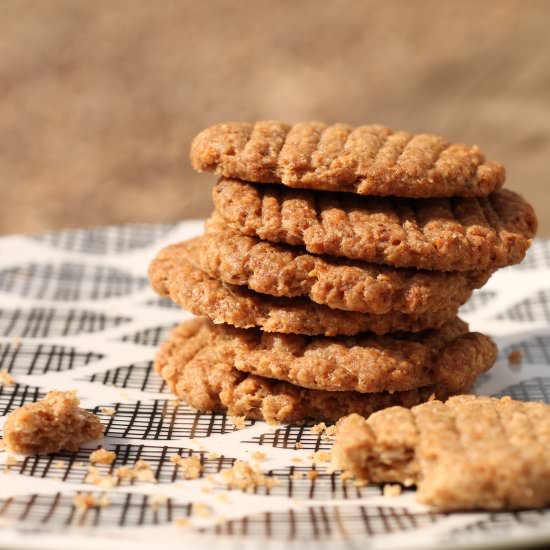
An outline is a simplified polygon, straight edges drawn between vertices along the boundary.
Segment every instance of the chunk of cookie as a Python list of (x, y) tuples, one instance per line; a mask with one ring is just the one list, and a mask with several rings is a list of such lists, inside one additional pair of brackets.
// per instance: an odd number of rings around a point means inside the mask
[(334, 463), (363, 481), (413, 483), (418, 487), (417, 499), (421, 502), (447, 510), (536, 508), (550, 504), (550, 462), (547, 455), (550, 444), (550, 406), (542, 403), (515, 401), (507, 397), (501, 399), (461, 395), (450, 398), (447, 402), (434, 401), (411, 408), (393, 407), (372, 415), (366, 420), (355, 414), (340, 421), (333, 453)]
[(79, 401), (74, 391), (50, 391), (43, 400), (25, 405), (9, 414), (4, 425), (4, 439), (8, 448), (14, 452), (29, 454), (44, 454), (56, 452), (63, 450), (70, 451), (77, 451), (82, 443), (101, 437), (103, 433), (103, 427), (98, 417), (91, 413), (79, 407)]
[(339, 335), (353, 335), (367, 331), (382, 334), (398, 330), (414, 332), (441, 326), (444, 322), (456, 316), (457, 307), (452, 305), (444, 309), (417, 314), (407, 314), (392, 312), (380, 315), (339, 310), (315, 303), (305, 298), (288, 298), (268, 296), (254, 292), (245, 287), (230, 285), (213, 278), (195, 266), (195, 260), (190, 243), (181, 243), (178, 247), (165, 249), (160, 252), (149, 267), (149, 277), (154, 290), (161, 295), (170, 297), (177, 304), (197, 315), (205, 315), (217, 323), (227, 323), (240, 328), (259, 327), (268, 332), (334, 336)]
[(264, 240), (304, 246), (310, 253), (337, 256), (400, 267), (411, 267), (444, 271), (465, 271), (494, 269), (521, 262), (536, 231), (537, 220), (532, 207), (517, 194), (509, 190), (499, 190), (484, 198), (462, 198), (413, 200), (393, 198), (358, 197), (350, 194), (290, 190), (280, 186), (261, 186), (230, 179), (221, 179), (213, 189), (213, 198), (218, 213), (225, 224), (249, 236), (256, 236)]
[(224, 176), (255, 182), (281, 183), (290, 187), (334, 191), (354, 192), (362, 195), (397, 196), (416, 198), (461, 196), (466, 197), (484, 196), (501, 187), (505, 179), (504, 167), (499, 162), (487, 161), (477, 146), (451, 144), (441, 137), (433, 134), (412, 134), (402, 131), (394, 131), (380, 125), (366, 125), (353, 128), (344, 124), (327, 125), (319, 122), (304, 122), (292, 126), (274, 121), (261, 121), (254, 123), (235, 122), (215, 125), (206, 129), (196, 136), (191, 146), (191, 161), (195, 170), (211, 172)]
[(185, 322), (174, 329), (169, 338), (160, 348), (155, 361), (155, 369), (166, 381), (171, 391), (197, 409), (204, 411), (226, 411), (233, 416), (265, 420), (269, 422), (295, 422), (307, 419), (334, 421), (344, 415), (354, 412), (367, 416), (377, 410), (397, 404), (410, 407), (436, 396), (443, 399), (451, 393), (444, 387), (433, 385), (409, 391), (365, 394), (354, 392), (332, 392), (306, 389), (284, 382), (242, 372), (234, 368), (234, 352), (230, 343), (225, 342), (220, 332), (213, 330), (210, 322), (203, 318)]
[(417, 314), (459, 306), (466, 302), (475, 288), (479, 288), (486, 283), (490, 275), (490, 271), (456, 272), (439, 272), (410, 269), (398, 269), (384, 266), (309, 254), (300, 248), (274, 244), (224, 228), (217, 223), (209, 220), (208, 233), (185, 243), (173, 245), (168, 248), (175, 257), (179, 252), (179, 248), (186, 247), (198, 267), (212, 277), (233, 285), (243, 285), (257, 292), (274, 296), (293, 297), (304, 296), (316, 303), (337, 309), (382, 315), (392, 313)]

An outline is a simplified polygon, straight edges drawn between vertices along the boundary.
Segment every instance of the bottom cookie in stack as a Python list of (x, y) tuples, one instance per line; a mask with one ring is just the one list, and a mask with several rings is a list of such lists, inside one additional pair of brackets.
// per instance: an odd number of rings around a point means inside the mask
[(496, 359), (496, 347), (486, 335), (469, 332), (466, 324), (457, 318), (447, 322), (439, 329), (416, 334), (381, 336), (366, 334), (350, 337), (327, 338), (262, 332), (257, 329), (241, 329), (225, 325), (216, 325), (206, 318), (197, 318), (178, 325), (161, 347), (155, 362), (155, 369), (167, 382), (171, 391), (197, 409), (205, 411), (226, 411), (231, 415), (276, 422), (294, 422), (309, 419), (334, 421), (353, 412), (366, 416), (380, 409), (395, 405), (410, 407), (432, 398), (445, 399), (451, 395), (468, 391), (478, 376), (489, 369)]

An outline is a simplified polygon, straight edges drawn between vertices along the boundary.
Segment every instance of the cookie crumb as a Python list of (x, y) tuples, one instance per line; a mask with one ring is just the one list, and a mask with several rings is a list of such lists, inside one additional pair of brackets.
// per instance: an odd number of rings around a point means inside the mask
[(5, 369), (4, 369), (0, 371), (0, 385), (9, 386), (13, 385), (15, 384), (15, 380), (11, 374)]
[(100, 448), (93, 452), (92, 452), (89, 458), (90, 462), (99, 464), (110, 465), (116, 460), (117, 456), (114, 451), (109, 451), (103, 448)]
[(130, 479), (129, 480), (134, 478), (134, 471), (128, 466), (121, 466), (115, 470), (114, 475), (118, 478), (122, 480), (126, 479)]
[(199, 478), (202, 472), (202, 465), (199, 458), (195, 456), (191, 456), (187, 458), (184, 458), (179, 455), (172, 455), (169, 460), (176, 465), (176, 467), (180, 468), (181, 472), (183, 478), (188, 480), (195, 479)]
[(259, 461), (263, 461), (267, 458), (265, 453), (264, 453), (260, 451), (255, 451), (251, 456), (252, 459), (259, 462)]
[(508, 361), (511, 366), (518, 366), (521, 364), (523, 356), (522, 352), (519, 350), (512, 350), (508, 355)]
[(90, 494), (78, 494), (73, 499), (73, 504), (78, 508), (82, 510), (86, 510), (96, 506), (96, 501), (94, 496)]
[(205, 518), (210, 516), (212, 512), (211, 508), (207, 505), (202, 503), (193, 503), (192, 506), (192, 511), (193, 515), (197, 515), (197, 516)]
[(230, 502), (229, 495), (226, 493), (219, 493), (216, 497), (217, 500), (223, 503), (228, 503)]
[(111, 407), (100, 407), (99, 410), (100, 413), (109, 416), (113, 416), (117, 413), (116, 412), (115, 408)]
[(190, 524), (190, 520), (187, 518), (180, 518), (176, 520), (173, 523), (179, 527), (188, 527)]
[(7, 468), (9, 468), (17, 464), (17, 457), (13, 456), (15, 455), (6, 454), (4, 458), (4, 464), (5, 464)]
[(310, 431), (315, 434), (318, 435), (322, 434), (326, 429), (327, 428), (325, 423), (323, 422), (322, 422), (315, 425), (310, 428)]
[(93, 494), (77, 494), (73, 499), (73, 504), (78, 508), (83, 511), (85, 511), (91, 508), (104, 507), (108, 507), (111, 503), (111, 502), (106, 495), (102, 495), (98, 500)]
[(245, 416), (230, 416), (229, 419), (237, 430), (240, 430), (245, 428), (246, 427), (245, 420)]
[(330, 462), (331, 458), (331, 453), (328, 451), (326, 451), (321, 450), (314, 453), (310, 456), (310, 458), (314, 464), (318, 464), (323, 463)]
[(303, 479), (304, 479), (305, 475), (303, 472), (299, 472), (297, 471), (293, 473), (291, 477), (292, 480), (297, 481)]
[(111, 505), (111, 501), (110, 500), (106, 494), (104, 494), (100, 497), (99, 502), (99, 507), (103, 508)]
[(134, 480), (146, 482), (157, 483), (157, 480), (149, 464), (141, 459), (135, 463), (133, 468), (128, 466), (121, 466), (114, 471), (115, 478), (122, 480)]
[(326, 431), (327, 435), (331, 436), (335, 436), (337, 431), (337, 427), (334, 423), (334, 425), (328, 426), (326, 429)]
[(149, 500), (149, 507), (155, 511), (158, 511), (162, 506), (166, 504), (168, 497), (164, 494), (154, 494)]
[(294, 446), (295, 449), (301, 449), (303, 448), (303, 444), (299, 441), (295, 443)]
[(215, 452), (208, 452), (206, 456), (207, 459), (216, 459), (220, 458), (221, 455), (219, 453)]
[(157, 481), (155, 476), (152, 470), (150, 465), (144, 460), (140, 459), (135, 463), (134, 467), (135, 477), (138, 481), (151, 482), (156, 483)]
[(90, 484), (91, 484), (107, 489), (114, 487), (116, 484), (116, 477), (107, 474), (103, 475), (97, 467), (93, 466), (89, 466), (87, 475), (85, 477), (84, 482)]
[(61, 460), (58, 460), (54, 462), (53, 465), (55, 468), (64, 468), (65, 466), (65, 462)]
[(402, 491), (402, 489), (401, 485), (397, 484), (385, 484), (383, 488), (383, 493), (384, 497), (395, 497), (401, 495)]
[(263, 487), (270, 489), (279, 484), (279, 481), (270, 476), (266, 476), (260, 471), (258, 467), (252, 465), (246, 462), (236, 461), (233, 467), (221, 472), (222, 479), (230, 489), (239, 489), (245, 492), (259, 487)]
[(316, 470), (311, 470), (307, 472), (307, 476), (309, 480), (313, 481), (318, 478), (319, 474)]

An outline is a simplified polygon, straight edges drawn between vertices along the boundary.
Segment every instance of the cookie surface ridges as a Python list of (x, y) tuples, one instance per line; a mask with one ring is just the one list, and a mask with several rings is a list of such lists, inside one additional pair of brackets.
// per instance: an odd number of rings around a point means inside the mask
[[(271, 243), (227, 229), (211, 218), (207, 223), (207, 233), (187, 242), (199, 267), (211, 276), (230, 284), (245, 286), (257, 292), (274, 296), (295, 297), (304, 296), (316, 303), (327, 305), (331, 308), (377, 314), (397, 313), (416, 314), (462, 305), (470, 297), (473, 290), (482, 286), (488, 279), (490, 272), (439, 272), (397, 268), (323, 256), (310, 255), (304, 249)], [(174, 253), (183, 245), (174, 244)]]
[(444, 271), (465, 271), (494, 269), (521, 262), (536, 231), (537, 221), (533, 208), (515, 192), (503, 189), (481, 198), (426, 199), (418, 200), (394, 198), (360, 197), (346, 193), (327, 193), (288, 189), (282, 186), (266, 186), (222, 178), (213, 189), (213, 198), (217, 213), (231, 228), (267, 241), (303, 246), (312, 254), (337, 256), (398, 267), (411, 267)]
[(362, 394), (355, 392), (332, 392), (306, 389), (287, 383), (242, 372), (233, 367), (234, 355), (232, 348), (220, 342), (217, 333), (211, 330), (211, 323), (203, 318), (190, 320), (176, 327), (166, 342), (162, 344), (155, 361), (155, 369), (166, 381), (171, 391), (197, 409), (204, 411), (226, 411), (231, 415), (275, 422), (295, 422), (311, 418), (334, 421), (342, 416), (356, 412), (366, 416), (377, 410), (395, 405), (410, 407), (423, 402), (434, 396), (445, 399), (451, 392), (436, 385), (403, 392)]
[(550, 504), (550, 465), (547, 454), (550, 443), (550, 406), (544, 403), (515, 401), (507, 397), (500, 399), (482, 396), (458, 395), (444, 402), (434, 401), (409, 409), (393, 407), (377, 413), (366, 419), (353, 415), (339, 422), (333, 456), (335, 463), (358, 478), (378, 482), (415, 483), (418, 488), (417, 497), (419, 501), (446, 510), (538, 508)]
[(478, 147), (461, 144), (451, 144), (441, 137), (433, 134), (414, 134), (392, 130), (380, 125), (362, 125), (354, 128), (344, 124), (327, 125), (320, 122), (306, 122), (290, 125), (275, 121), (260, 121), (255, 123), (235, 122), (214, 125), (204, 130), (194, 138), (191, 148), (191, 161), (194, 168), (202, 172), (213, 172), (222, 176), (260, 183), (281, 183), (289, 187), (357, 193), (362, 195), (395, 196), (415, 198), (460, 196), (467, 197), (485, 196), (502, 186), (506, 173), (500, 163), (486, 160)]
[(154, 290), (162, 296), (166, 296), (179, 305), (197, 315), (207, 316), (216, 323), (226, 323), (240, 328), (260, 327), (263, 331), (313, 335), (352, 335), (367, 331), (382, 334), (398, 330), (417, 332), (442, 325), (446, 321), (456, 316), (457, 307), (450, 306), (444, 309), (415, 314), (389, 313), (380, 315), (340, 310), (317, 304), (306, 298), (292, 298), (276, 297), (257, 293), (242, 286), (229, 285), (210, 276), (197, 267), (192, 248), (188, 242), (161, 250), (149, 267), (149, 278)]

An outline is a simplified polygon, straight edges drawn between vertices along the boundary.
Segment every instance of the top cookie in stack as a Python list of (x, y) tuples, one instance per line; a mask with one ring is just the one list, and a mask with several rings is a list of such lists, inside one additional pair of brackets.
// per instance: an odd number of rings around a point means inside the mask
[[(533, 209), (516, 193), (503, 189), (504, 169), (498, 162), (487, 161), (477, 147), (449, 143), (437, 135), (398, 133), (377, 125), (352, 128), (342, 124), (303, 123), (292, 126), (270, 122), (218, 124), (201, 132), (192, 143), (191, 160), (196, 170), (214, 172), (221, 176), (213, 192), (216, 211), (208, 221), (205, 235), (163, 249), (151, 265), (150, 276), (154, 289), (197, 315), (205, 315), (220, 327), (203, 320), (178, 329), (162, 349), (156, 365), (176, 393), (191, 400), (198, 408), (225, 408), (251, 417), (293, 420), (306, 416), (332, 418), (362, 407), (365, 411), (401, 402), (409, 406), (435, 392), (439, 397), (467, 390), (478, 375), (493, 364), (495, 347), (486, 336), (471, 332), (455, 315), (474, 289), (483, 285), (494, 270), (522, 260), (537, 226)], [(207, 347), (210, 358), (199, 369), (197, 355), (186, 352)], [(213, 383), (213, 370), (223, 366), (226, 370)], [(424, 350), (406, 349), (413, 342)], [(333, 409), (323, 410), (325, 400)], [(205, 381), (197, 390), (197, 379)]]

